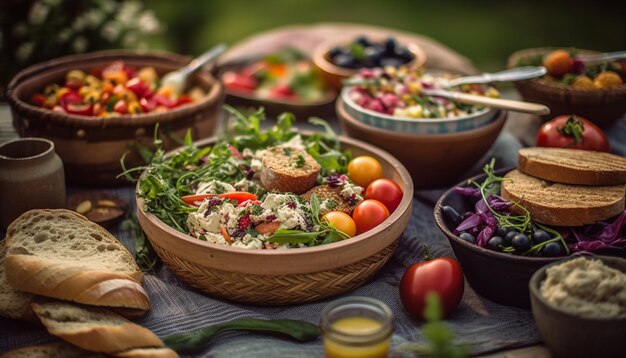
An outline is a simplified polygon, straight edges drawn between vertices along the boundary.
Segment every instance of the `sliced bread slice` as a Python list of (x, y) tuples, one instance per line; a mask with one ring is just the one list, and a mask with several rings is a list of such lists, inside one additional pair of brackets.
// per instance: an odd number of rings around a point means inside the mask
[(132, 256), (120, 242), (103, 228), (89, 221), (81, 215), (71, 211), (62, 209), (49, 210), (38, 209), (25, 212), (9, 226), (6, 239), (7, 251), (5, 263), (7, 281), (15, 289), (40, 295), (92, 305), (135, 309), (145, 311), (150, 307), (147, 295), (140, 284), (143, 280), (143, 274), (136, 264)]
[(611, 218), (622, 213), (625, 208), (626, 185), (602, 186), (588, 186), (554, 183), (527, 175), (517, 170), (513, 170), (505, 175), (505, 179), (502, 183), (501, 191), (502, 197), (509, 201), (518, 203), (529, 211), (532, 219), (544, 224), (558, 226), (580, 226)]
[(16, 319), (33, 321), (37, 321), (37, 320), (30, 306), (33, 301), (35, 296), (32, 294), (18, 291), (9, 284), (6, 278), (4, 260), (5, 262), (6, 246), (3, 240), (0, 244), (0, 316)]
[(0, 355), (0, 358), (105, 358), (106, 355), (99, 353), (91, 352), (87, 351), (65, 342), (62, 341), (53, 343), (33, 346), (26, 347), (10, 351)]
[(136, 324), (112, 312), (101, 309), (81, 307), (69, 303), (59, 302), (52, 302), (43, 304), (33, 304), (33, 309), (50, 334), (54, 335), (74, 345), (89, 351), (106, 353), (111, 354), (137, 348), (164, 347), (163, 342), (152, 332), (146, 328)]
[(542, 179), (560, 183), (584, 185), (609, 185), (626, 184), (626, 158), (615, 154), (574, 149), (529, 147), (519, 150), (517, 168), (524, 173)]
[(313, 157), (303, 150), (294, 147), (280, 146), (268, 148), (265, 152), (262, 159), (262, 167), (260, 173), (260, 180), (264, 187), (269, 191), (288, 192), (296, 194), (302, 194), (315, 186), (317, 177), (321, 169), (320, 165)]
[(116, 354), (113, 356), (123, 358), (178, 358), (179, 356), (175, 351), (169, 348), (141, 348), (137, 349), (134, 349)]

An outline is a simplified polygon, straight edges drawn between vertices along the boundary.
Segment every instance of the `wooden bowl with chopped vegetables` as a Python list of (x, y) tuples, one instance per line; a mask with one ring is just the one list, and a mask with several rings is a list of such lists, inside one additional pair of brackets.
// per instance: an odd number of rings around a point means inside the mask
[[(237, 302), (265, 305), (283, 305), (314, 301), (349, 291), (366, 282), (389, 260), (411, 216), (413, 184), (407, 169), (389, 153), (357, 140), (335, 136), (326, 123), (326, 132), (297, 133), (293, 126), (293, 116), (282, 116), (277, 126), (260, 131), (258, 116), (244, 117), (238, 114), (234, 135), (224, 140), (208, 139), (174, 150), (163, 157), (163, 152), (157, 153), (155, 160), (142, 175), (137, 186), (137, 211), (139, 222), (159, 257), (186, 283), (208, 294)], [(377, 165), (378, 175), (396, 183), (387, 188), (396, 194), (396, 203), (388, 204), (364, 198), (363, 188), (354, 184), (371, 181), (375, 177), (359, 176), (370, 171), (355, 171), (352, 159), (359, 157)], [(373, 222), (367, 210), (371, 213), (388, 213)]]
[(126, 182), (115, 177), (122, 171), (119, 160), (126, 153), (126, 163), (131, 166), (145, 163), (142, 153), (149, 153), (154, 137), (155, 126), (160, 123), (163, 142), (166, 148), (175, 148), (190, 127), (194, 138), (206, 138), (213, 134), (219, 119), (224, 96), (222, 85), (206, 72), (198, 72), (191, 76), (183, 93), (174, 93), (160, 86), (160, 79), (163, 75), (186, 65), (192, 58), (174, 54), (154, 52), (136, 52), (113, 50), (63, 57), (31, 66), (18, 73), (8, 85), (7, 97), (12, 110), (14, 126), (21, 137), (44, 137), (53, 141), (57, 152), (63, 161), (67, 182), (88, 185), (119, 185)]

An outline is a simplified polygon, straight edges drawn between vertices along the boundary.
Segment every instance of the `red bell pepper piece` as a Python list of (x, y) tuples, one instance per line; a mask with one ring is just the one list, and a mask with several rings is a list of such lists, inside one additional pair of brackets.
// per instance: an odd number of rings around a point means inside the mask
[(199, 194), (183, 196), (181, 199), (188, 204), (194, 206), (199, 206), (195, 203), (202, 201), (207, 198), (215, 197), (234, 200), (240, 204), (248, 200), (257, 200), (256, 195), (246, 192), (227, 192), (229, 193), (217, 194)]
[(61, 96), (59, 100), (59, 104), (66, 109), (68, 104), (80, 103), (82, 102), (82, 98), (81, 97), (77, 92), (73, 91), (68, 91)]
[(142, 98), (150, 95), (151, 94), (151, 90), (148, 85), (143, 82), (139, 77), (135, 77), (131, 79), (126, 83), (126, 87), (136, 94), (138, 98)]

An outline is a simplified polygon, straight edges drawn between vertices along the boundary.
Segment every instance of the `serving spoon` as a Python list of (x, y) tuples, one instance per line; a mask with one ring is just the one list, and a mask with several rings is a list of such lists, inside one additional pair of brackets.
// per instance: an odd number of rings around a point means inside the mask
[(618, 51), (614, 52), (595, 54), (585, 54), (575, 55), (574, 58), (580, 61), (587, 63), (595, 63), (613, 61), (617, 60), (626, 59), (626, 51)]
[(548, 72), (544, 66), (524, 66), (492, 73), (484, 73), (479, 75), (465, 76), (455, 78), (448, 80), (441, 81), (441, 86), (447, 88), (459, 86), (465, 84), (483, 84), (495, 82), (505, 82), (525, 80), (543, 76)]
[(185, 66), (175, 71), (165, 74), (161, 82), (161, 88), (168, 87), (170, 88), (178, 94), (181, 93), (186, 83), (187, 77), (209, 62), (213, 61), (215, 59), (225, 51), (227, 47), (225, 44), (219, 44), (195, 59)]
[(461, 103), (475, 105), (482, 105), (494, 108), (510, 110), (518, 112), (527, 113), (537, 115), (546, 115), (550, 113), (550, 109), (544, 105), (530, 102), (502, 99), (464, 93), (439, 89), (422, 89), (421, 93), (425, 95), (436, 97), (442, 97), (454, 100)]

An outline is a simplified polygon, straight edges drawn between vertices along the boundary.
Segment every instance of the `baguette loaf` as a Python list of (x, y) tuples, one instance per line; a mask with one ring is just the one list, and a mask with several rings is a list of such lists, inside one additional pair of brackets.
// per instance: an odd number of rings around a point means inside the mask
[(584, 185), (614, 185), (626, 183), (626, 157), (602, 152), (597, 152), (573, 149), (555, 148), (544, 148), (533, 147), (519, 149), (517, 168), (524, 173), (542, 179), (560, 183)]
[(296, 148), (281, 146), (268, 148), (262, 158), (262, 167), (260, 173), (260, 180), (264, 187), (269, 191), (289, 192), (296, 194), (300, 194), (304, 193), (315, 186), (317, 177), (321, 168), (320, 164), (310, 155), (303, 150)]
[[(580, 226), (611, 218), (622, 213), (625, 207), (625, 195), (626, 187), (622, 185), (589, 187), (591, 186), (572, 185), (548, 182), (525, 174), (517, 170), (513, 170), (505, 175), (505, 179), (502, 183), (501, 192), (503, 198), (509, 201), (518, 203), (529, 211), (532, 219), (540, 223), (556, 226)], [(513, 206), (514, 212), (517, 206)]]
[(1, 355), (0, 358), (106, 358), (104, 354), (86, 351), (82, 349), (62, 341), (61, 342), (25, 347), (7, 352)]
[(6, 239), (7, 253), (5, 264), (7, 281), (15, 289), (40, 295), (92, 305), (124, 308), (143, 312), (150, 308), (147, 295), (140, 284), (143, 280), (143, 274), (137, 266), (132, 256), (121, 243), (105, 230), (77, 213), (63, 209), (49, 210), (36, 209), (23, 214), (9, 226)]
[(113, 356), (123, 358), (178, 358), (179, 356), (175, 351), (169, 348), (141, 348), (137, 349), (134, 349), (116, 354)]
[(107, 310), (79, 307), (72, 304), (59, 302), (52, 302), (43, 304), (33, 304), (33, 309), (50, 334), (54, 335), (72, 344), (89, 351), (96, 352), (102, 352), (110, 354), (121, 352), (137, 348), (156, 347), (163, 347), (163, 342), (151, 331)]

